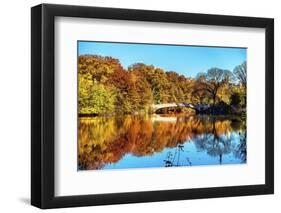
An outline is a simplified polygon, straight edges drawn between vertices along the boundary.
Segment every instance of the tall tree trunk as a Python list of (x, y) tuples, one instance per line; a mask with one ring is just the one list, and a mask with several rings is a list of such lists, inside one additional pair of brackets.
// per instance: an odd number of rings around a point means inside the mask
[(213, 102), (212, 113), (213, 115), (215, 111), (216, 99), (216, 93), (214, 93), (213, 96)]

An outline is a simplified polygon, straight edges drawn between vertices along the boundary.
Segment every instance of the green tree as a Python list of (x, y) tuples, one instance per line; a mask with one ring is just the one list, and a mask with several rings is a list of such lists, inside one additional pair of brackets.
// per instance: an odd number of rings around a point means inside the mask
[(100, 114), (111, 113), (114, 111), (115, 95), (113, 91), (107, 88), (103, 85), (97, 82), (92, 80), (92, 76), (89, 74), (82, 75), (80, 74), (78, 78), (79, 79), (78, 96), (78, 101), (79, 113), (82, 114)]

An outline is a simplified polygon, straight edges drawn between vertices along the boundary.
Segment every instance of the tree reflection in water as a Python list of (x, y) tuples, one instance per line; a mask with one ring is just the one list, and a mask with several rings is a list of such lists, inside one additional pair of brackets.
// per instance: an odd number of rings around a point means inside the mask
[(237, 146), (234, 151), (234, 155), (238, 158), (242, 160), (241, 161), (242, 163), (246, 163), (247, 159), (247, 154), (246, 137), (246, 132), (242, 132), (244, 133), (239, 133), (240, 137), (240, 142)]
[[(229, 154), (233, 149), (234, 144), (232, 142), (232, 136), (227, 133), (231, 130), (228, 129), (230, 120), (223, 122), (225, 123), (216, 122), (215, 119), (211, 119), (212, 126), (212, 130), (211, 133), (209, 133), (203, 134), (198, 136), (194, 139), (196, 147), (200, 150), (206, 150), (208, 155), (216, 157), (217, 156), (219, 156), (219, 162), (221, 165), (222, 161), (222, 156), (226, 154)], [(224, 131), (225, 132), (220, 132), (216, 129), (220, 129)], [(224, 127), (220, 127), (219, 125), (224, 125)]]
[[(163, 166), (167, 167), (178, 166), (192, 166), (192, 162), (188, 155), (185, 145), (192, 142), (198, 151), (205, 151), (209, 156), (218, 157), (219, 163), (223, 163), (223, 156), (232, 152), (235, 157), (240, 159), (244, 164), (246, 161), (246, 130), (245, 122), (236, 119), (232, 119), (203, 117), (181, 117), (174, 119), (156, 120), (150, 117), (127, 116), (123, 117), (105, 117), (83, 118), (79, 118), (78, 143), (78, 170), (102, 169), (109, 164), (117, 164), (127, 153), (140, 158), (147, 156), (153, 157), (157, 153), (165, 152), (162, 150), (169, 150), (162, 159)], [(233, 143), (234, 140), (232, 132), (238, 132), (240, 137), (240, 142), (237, 144)], [(148, 164), (143, 167), (149, 167)]]

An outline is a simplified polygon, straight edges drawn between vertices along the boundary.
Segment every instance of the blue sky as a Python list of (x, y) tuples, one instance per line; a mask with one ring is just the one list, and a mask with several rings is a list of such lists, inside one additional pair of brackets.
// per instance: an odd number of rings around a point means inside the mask
[(150, 44), (119, 43), (83, 41), (78, 41), (78, 55), (89, 54), (94, 54), (104, 56), (110, 56), (119, 59), (123, 67), (126, 68), (132, 64), (140, 62), (149, 65), (154, 65), (155, 67), (159, 67), (167, 71), (175, 71), (188, 77), (195, 77), (200, 72), (205, 72), (210, 68), (215, 67), (225, 69), (232, 71), (234, 67), (246, 61), (246, 54), (247, 50), (244, 48), (229, 48), (215, 47), (193, 46), (166, 45)]

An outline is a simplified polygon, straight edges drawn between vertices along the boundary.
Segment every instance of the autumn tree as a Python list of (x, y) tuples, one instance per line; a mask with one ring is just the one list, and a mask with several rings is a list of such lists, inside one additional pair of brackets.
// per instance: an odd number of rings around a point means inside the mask
[(181, 103), (184, 102), (191, 102), (191, 94), (192, 90), (193, 82), (190, 78), (186, 78), (185, 76), (181, 75), (174, 71), (168, 71), (170, 72), (166, 72), (167, 78), (171, 85), (169, 90), (171, 98), (171, 102)]
[(110, 113), (114, 112), (115, 108), (116, 98), (116, 91), (114, 85), (107, 85), (106, 83), (111, 75), (117, 70), (122, 68), (122, 67), (118, 60), (110, 57), (105, 57), (94, 55), (83, 55), (78, 57), (78, 93), (79, 95), (78, 100), (79, 114), (101, 114)]
[(130, 76), (128, 72), (127, 72), (122, 68), (118, 69), (115, 69), (113, 73), (111, 74), (106, 82), (106, 84), (109, 88), (109, 86), (114, 86), (116, 95), (116, 99), (115, 106), (116, 112), (121, 113), (130, 113), (132, 110), (132, 103), (129, 97), (131, 92), (132, 84)]
[(155, 68), (154, 66), (149, 66), (141, 63), (137, 63), (129, 67), (129, 72), (136, 73), (140, 76), (143, 76), (143, 81), (145, 78), (145, 80), (150, 86), (153, 97), (153, 102), (156, 103), (164, 103), (168, 102), (169, 96), (170, 95), (166, 92), (170, 89), (169, 81), (167, 80), (165, 71), (159, 68)]
[(225, 70), (217, 68), (211, 68), (205, 73), (199, 73), (197, 77), (197, 81), (194, 88), (193, 92), (194, 94), (199, 93), (203, 91), (211, 98), (213, 106), (215, 106), (217, 102), (218, 98), (218, 94), (221, 89), (227, 84), (231, 82), (232, 82), (233, 78), (232, 72), (228, 70)]
[(151, 87), (149, 83), (146, 79), (142, 74), (143, 73), (135, 72), (134, 71), (130, 73), (131, 77), (132, 85), (131, 92), (135, 97), (135, 103), (137, 107), (137, 109), (142, 110), (149, 110), (149, 108), (153, 102), (153, 97)]
[(130, 66), (127, 69), (123, 68), (119, 60), (111, 57), (106, 57), (95, 55), (82, 55), (78, 57), (78, 105), (80, 114), (132, 114), (145, 112), (149, 112), (152, 104), (173, 103), (178, 103), (211, 104), (214, 106), (221, 102), (228, 104), (236, 104), (239, 95), (240, 104), (239, 107), (245, 108), (246, 104), (246, 62), (238, 66), (233, 70), (237, 80), (233, 81), (233, 75), (230, 71), (217, 68), (210, 69), (205, 73), (201, 73), (195, 78), (188, 77), (179, 74), (175, 71), (165, 71), (164, 69), (142, 63), (137, 63)]
[(95, 80), (102, 83), (106, 82), (109, 76), (117, 69), (122, 69), (122, 67), (118, 59), (115, 59), (111, 57), (104, 57), (96, 55), (83, 55), (78, 57), (78, 73), (83, 74), (89, 74), (92, 76), (93, 80)]

